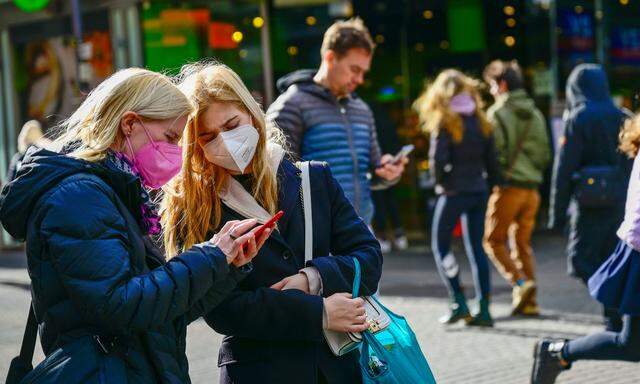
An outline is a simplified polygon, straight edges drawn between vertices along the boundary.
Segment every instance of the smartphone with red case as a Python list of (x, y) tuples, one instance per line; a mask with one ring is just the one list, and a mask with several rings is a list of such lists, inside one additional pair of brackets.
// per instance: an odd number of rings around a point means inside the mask
[(284, 215), (284, 213), (281, 209), (281, 211), (277, 212), (271, 219), (264, 224), (255, 232), (255, 236), (256, 240), (259, 239), (262, 234), (267, 228), (271, 228), (275, 227), (276, 222)]

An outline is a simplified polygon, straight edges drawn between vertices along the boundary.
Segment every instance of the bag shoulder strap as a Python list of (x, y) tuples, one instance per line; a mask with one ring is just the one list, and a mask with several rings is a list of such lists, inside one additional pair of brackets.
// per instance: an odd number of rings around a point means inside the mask
[[(310, 175), (309, 166), (311, 162), (300, 162), (296, 164), (301, 171), (302, 187), (302, 192), (305, 227), (305, 263), (313, 258), (313, 230), (312, 211), (311, 198)], [(361, 267), (358, 259), (353, 256), (354, 268), (354, 278), (352, 288), (352, 297), (358, 297), (359, 293), (361, 278)]]
[(38, 329), (32, 302), (30, 304), (29, 311), (19, 354), (16, 358), (20, 360), (24, 367), (32, 367), (33, 358)]
[(309, 161), (304, 162), (300, 162), (297, 164), (301, 171), (301, 179), (303, 204), (305, 227), (305, 263), (313, 258), (313, 226), (312, 213), (311, 192), (309, 168)]
[(359, 261), (356, 257), (353, 257), (354, 265), (354, 277), (352, 289), (352, 297), (354, 298), (359, 297), (359, 291), (361, 279), (361, 267)]

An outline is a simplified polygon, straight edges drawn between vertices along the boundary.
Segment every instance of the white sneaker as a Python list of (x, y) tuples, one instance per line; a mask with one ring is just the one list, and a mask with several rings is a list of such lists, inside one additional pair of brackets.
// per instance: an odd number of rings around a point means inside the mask
[(381, 239), (378, 240), (383, 254), (388, 253), (391, 251), (392, 247), (391, 248), (391, 244), (389, 241)]
[(397, 250), (406, 250), (408, 247), (409, 246), (407, 237), (405, 236), (399, 236), (401, 237), (397, 237), (394, 241), (394, 244)]

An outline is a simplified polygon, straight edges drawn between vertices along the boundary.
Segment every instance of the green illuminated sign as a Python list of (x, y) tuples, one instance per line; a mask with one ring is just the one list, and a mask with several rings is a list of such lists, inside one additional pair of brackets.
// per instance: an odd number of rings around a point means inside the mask
[(48, 5), (50, 0), (13, 0), (14, 4), (23, 11), (28, 12), (35, 12), (43, 9)]

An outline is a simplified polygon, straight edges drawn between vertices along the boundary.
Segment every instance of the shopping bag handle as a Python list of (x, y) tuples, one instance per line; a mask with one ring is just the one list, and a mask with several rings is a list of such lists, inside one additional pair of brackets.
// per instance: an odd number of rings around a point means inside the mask
[(354, 266), (354, 277), (352, 289), (352, 298), (355, 298), (359, 296), (359, 292), (361, 280), (361, 267), (358, 259), (354, 257), (353, 256)]

